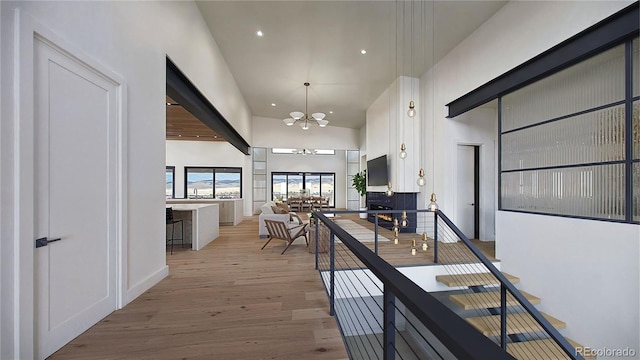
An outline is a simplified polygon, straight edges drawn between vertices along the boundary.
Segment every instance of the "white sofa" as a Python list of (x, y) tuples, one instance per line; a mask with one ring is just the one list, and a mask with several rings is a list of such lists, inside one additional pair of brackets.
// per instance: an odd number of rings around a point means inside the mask
[(272, 207), (277, 205), (271, 201), (264, 204), (261, 208), (261, 213), (259, 216), (259, 235), (261, 238), (268, 237), (268, 232), (264, 220), (267, 219), (271, 220), (282, 221), (288, 224), (291, 223), (297, 224), (299, 220), (296, 220), (297, 216), (293, 217), (294, 221), (291, 221), (292, 216), (289, 214), (274, 214)]

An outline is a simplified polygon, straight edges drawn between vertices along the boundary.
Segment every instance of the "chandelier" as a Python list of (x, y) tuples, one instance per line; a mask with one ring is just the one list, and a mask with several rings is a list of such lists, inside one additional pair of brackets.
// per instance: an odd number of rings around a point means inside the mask
[(308, 116), (308, 88), (310, 84), (307, 82), (304, 83), (305, 89), (305, 112), (295, 111), (289, 114), (291, 117), (283, 120), (287, 126), (291, 126), (297, 122), (300, 122), (300, 125), (303, 130), (308, 130), (310, 126), (310, 121), (314, 119), (320, 127), (326, 127), (330, 121), (324, 119), (325, 114), (320, 112), (311, 114), (311, 117)]

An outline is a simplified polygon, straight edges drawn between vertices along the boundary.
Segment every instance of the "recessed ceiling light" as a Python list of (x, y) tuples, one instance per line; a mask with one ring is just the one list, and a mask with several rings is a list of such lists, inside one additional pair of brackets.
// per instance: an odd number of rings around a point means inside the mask
[(182, 137), (181, 133), (180, 135), (179, 133), (178, 137)]
[(216, 135), (214, 135), (214, 138), (217, 139), (219, 137)]
[(201, 137), (199, 136), (201, 135), (196, 135), (197, 138)]
[(263, 37), (264, 34), (263, 33), (261, 30), (257, 30), (259, 31), (256, 31), (256, 35), (259, 37)]
[(367, 53), (368, 52), (364, 49), (363, 49), (359, 52), (363, 55)]
[(172, 104), (168, 102), (167, 101), (166, 105), (169, 106)]
[(330, 114), (333, 114), (333, 111), (329, 111)]
[(271, 106), (274, 107), (277, 105), (275, 103), (271, 103)]

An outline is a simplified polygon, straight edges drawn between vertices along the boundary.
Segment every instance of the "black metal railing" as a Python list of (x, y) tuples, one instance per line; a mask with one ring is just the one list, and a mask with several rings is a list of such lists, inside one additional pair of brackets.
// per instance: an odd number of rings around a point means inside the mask
[[(371, 359), (476, 358), (481, 359), (516, 358), (524, 356), (518, 343), (528, 342), (525, 350), (538, 358), (545, 358), (552, 354), (564, 353), (569, 359), (583, 359), (573, 347), (531, 303), (461, 231), (441, 211), (407, 210), (418, 214), (418, 234), (398, 234), (386, 229), (379, 228), (374, 220), (373, 241), (364, 242), (341, 227), (338, 218), (359, 212), (351, 211), (332, 211), (332, 218), (321, 212), (315, 212), (316, 223), (312, 226), (314, 231), (316, 267), (320, 273), (330, 300), (330, 313), (336, 317), (351, 359)], [(451, 292), (461, 295), (484, 292), (490, 293), (498, 287), (500, 303), (499, 307), (482, 308), (483, 304), (473, 304), (475, 310), (454, 312), (448, 299), (449, 293), (427, 292), (397, 269), (405, 266), (439, 265), (440, 274), (461, 276), (472, 285), (490, 274), (498, 285), (455, 287)], [(380, 212), (397, 218), (403, 212), (399, 210), (367, 211), (374, 214), (373, 219), (377, 219)], [(499, 316), (498, 333), (482, 331), (483, 327), (496, 327), (496, 316)], [(417, 236), (415, 256), (411, 256), (410, 245)], [(471, 316), (477, 319), (473, 326), (463, 319)], [(530, 329), (531, 333), (512, 333), (514, 329)], [(399, 247), (391, 246), (397, 235)], [(469, 296), (471, 302), (480, 302), (477, 297)], [(422, 250), (422, 243), (426, 245), (427, 251)], [(532, 322), (540, 327), (532, 328)], [(422, 241), (421, 232), (427, 241)]]
[[(429, 356), (436, 358), (495, 359), (514, 359), (495, 344), (478, 332), (432, 295), (421, 288), (320, 212), (316, 212), (315, 241), (317, 265), (330, 298), (330, 313), (336, 317), (351, 359), (423, 359)], [(423, 329), (428, 329), (428, 333), (419, 332)]]

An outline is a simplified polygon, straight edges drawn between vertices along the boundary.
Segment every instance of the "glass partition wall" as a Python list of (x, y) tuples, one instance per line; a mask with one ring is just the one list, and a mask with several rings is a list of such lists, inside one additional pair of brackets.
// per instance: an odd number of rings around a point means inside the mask
[(638, 67), (638, 38), (603, 52), (577, 64), (499, 98), (500, 148), (500, 209), (506, 210), (632, 222), (640, 221), (640, 137)]

